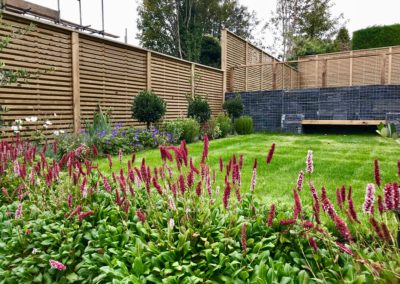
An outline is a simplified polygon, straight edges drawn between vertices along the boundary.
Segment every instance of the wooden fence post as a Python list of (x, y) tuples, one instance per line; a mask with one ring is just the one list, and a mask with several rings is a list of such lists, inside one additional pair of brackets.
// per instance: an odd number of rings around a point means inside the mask
[(319, 86), (319, 59), (318, 55), (316, 55), (315, 68), (315, 86), (313, 87), (318, 88)]
[(246, 40), (245, 47), (245, 66), (246, 64), (245, 69), (245, 91), (249, 90), (248, 89), (248, 66), (247, 68), (248, 62), (248, 43)]
[(71, 35), (72, 61), (72, 90), (73, 100), (72, 104), (73, 108), (73, 126), (74, 133), (79, 133), (81, 125), (80, 124), (80, 78), (79, 55), (79, 33), (73, 31)]
[(275, 90), (277, 86), (276, 85), (276, 70), (277, 66), (276, 68), (277, 65), (275, 59), (273, 59), (272, 72), (272, 89)]
[(388, 68), (388, 84), (391, 84), (392, 78), (392, 47), (390, 47), (389, 50)]
[(385, 69), (386, 65), (386, 54), (383, 54), (381, 57), (381, 84), (384, 85), (385, 83), (386, 67)]
[(195, 82), (196, 84), (195, 79), (195, 65), (193, 62), (191, 65), (191, 88), (192, 98), (194, 97), (195, 93)]
[(225, 93), (227, 89), (227, 78), (228, 74), (227, 69), (227, 31), (226, 29), (222, 29), (221, 32), (221, 68), (223, 72), (223, 98), (225, 94)]
[(147, 68), (146, 72), (147, 80), (147, 84), (146, 86), (147, 90), (151, 90), (152, 86), (151, 66), (152, 56), (152, 54), (149, 50), (147, 53)]
[(353, 51), (350, 51), (350, 57), (349, 72), (349, 86), (352, 86), (353, 84)]
[(328, 60), (326, 59), (324, 59), (323, 62), (322, 79), (322, 88), (326, 88), (327, 84), (327, 68)]
[[(260, 90), (259, 88), (260, 92), (263, 88), (263, 65), (262, 65), (259, 67), (261, 68), (260, 71)], [(261, 54), (261, 58), (260, 63), (262, 64), (263, 62), (264, 53), (262, 51)]]

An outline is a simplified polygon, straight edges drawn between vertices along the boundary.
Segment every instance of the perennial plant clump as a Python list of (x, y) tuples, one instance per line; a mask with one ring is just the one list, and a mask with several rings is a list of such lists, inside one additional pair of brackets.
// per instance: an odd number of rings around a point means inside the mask
[[(135, 155), (127, 157), (122, 149), (115, 158), (108, 154), (108, 168), (103, 171), (91, 157), (97, 157), (97, 147), (79, 147), (60, 156), (45, 156), (46, 149), (39, 151), (35, 145), (16, 136), (14, 141), (0, 141), (0, 234), (0, 281), (14, 283), (30, 282), (61, 283), (107, 283), (115, 281), (126, 283), (250, 283), (295, 282), (307, 283), (311, 281), (368, 283), (391, 281), (399, 278), (400, 266), (394, 234), (397, 221), (391, 216), (399, 213), (399, 193), (398, 181), (393, 181), (376, 190), (374, 184), (367, 184), (365, 204), (354, 204), (351, 187), (342, 186), (336, 192), (336, 205), (329, 199), (330, 191), (323, 187), (320, 193), (312, 181), (314, 169), (312, 155), (308, 152), (300, 186), (293, 180), (293, 189), (286, 194), (293, 194), (293, 206), (271, 201), (261, 204), (253, 194), (259, 190), (268, 194), (268, 190), (256, 186), (257, 175), (262, 174), (255, 159), (252, 169), (250, 190), (242, 188), (244, 155), (233, 154), (229, 161), (220, 160), (216, 166), (208, 163), (213, 149), (205, 135), (202, 156), (190, 157), (185, 140), (178, 146), (160, 145), (161, 164), (150, 166), (145, 159), (138, 160)], [(373, 210), (376, 193), (382, 194), (380, 215)], [(277, 145), (273, 144), (264, 163), (271, 165)], [(300, 196), (300, 189), (308, 186), (310, 191), (308, 199)], [(356, 215), (362, 209), (368, 214)]]

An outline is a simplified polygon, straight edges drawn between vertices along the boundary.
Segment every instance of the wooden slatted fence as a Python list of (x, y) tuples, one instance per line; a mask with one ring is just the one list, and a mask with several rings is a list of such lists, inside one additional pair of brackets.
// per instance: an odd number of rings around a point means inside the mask
[[(33, 76), (17, 85), (0, 87), (0, 104), (8, 107), (10, 111), (2, 116), (7, 123), (30, 116), (37, 116), (42, 120), (51, 120), (53, 124), (44, 132), (50, 136), (55, 130), (79, 131), (81, 122), (90, 119), (98, 104), (104, 107), (111, 108), (113, 121), (136, 127), (139, 123), (131, 118), (131, 105), (133, 97), (145, 89), (150, 89), (167, 101), (167, 113), (164, 119), (172, 119), (187, 115), (187, 95), (195, 93), (207, 98), (210, 104), (213, 114), (218, 114), (222, 109), (224, 93), (224, 74), (222, 70), (197, 64), (155, 52), (89, 35), (46, 22), (38, 21), (10, 13), (4, 11), (0, 33), (1, 37), (26, 26), (32, 21), (35, 25), (35, 29), (27, 34), (13, 40), (11, 44), (0, 53), (0, 61), (5, 63), (10, 70), (24, 69), (30, 72), (40, 72), (40, 76)], [(24, 127), (32, 131), (39, 127), (24, 121)], [(54, 70), (45, 73), (49, 68)]]

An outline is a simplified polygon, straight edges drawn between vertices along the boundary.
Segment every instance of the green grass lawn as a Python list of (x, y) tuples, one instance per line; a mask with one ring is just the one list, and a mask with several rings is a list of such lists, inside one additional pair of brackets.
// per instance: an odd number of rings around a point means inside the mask
[[(244, 154), (244, 161), (242, 173), (242, 190), (249, 191), (253, 163), (254, 159), (258, 159), (258, 169), (256, 195), (262, 202), (273, 203), (292, 202), (292, 189), (296, 184), (297, 177), (300, 170), (305, 170), (305, 162), (307, 150), (313, 150), (314, 156), (314, 173), (311, 178), (320, 193), (321, 186), (326, 186), (329, 195), (334, 202), (336, 188), (343, 185), (352, 186), (357, 208), (359, 211), (364, 198), (365, 186), (370, 182), (374, 182), (373, 169), (373, 159), (379, 159), (383, 183), (398, 180), (397, 173), (397, 161), (400, 157), (400, 146), (393, 140), (382, 138), (376, 135), (293, 135), (261, 133), (251, 135), (231, 137), (210, 142), (209, 164), (215, 169), (219, 169), (219, 158), (223, 157), (224, 165), (234, 155)], [(151, 166), (161, 166), (159, 149), (138, 152), (135, 165), (139, 165), (142, 158), (146, 158), (146, 162)], [(188, 145), (189, 155), (194, 157), (196, 165), (201, 158), (203, 145), (200, 141), (192, 144)], [(265, 158), (272, 143), (276, 143), (276, 150), (271, 164), (267, 167)], [(223, 190), (223, 182), (224, 174), (217, 170), (218, 182)], [(301, 193), (302, 199), (308, 199), (309, 192), (308, 185)], [(104, 170), (108, 169), (107, 159), (102, 159), (99, 167)], [(124, 166), (129, 157), (124, 157)], [(113, 163), (118, 164), (116, 156)]]

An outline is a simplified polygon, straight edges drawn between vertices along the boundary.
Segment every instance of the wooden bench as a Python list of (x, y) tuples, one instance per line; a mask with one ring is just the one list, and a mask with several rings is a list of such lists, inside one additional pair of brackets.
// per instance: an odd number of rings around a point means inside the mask
[(378, 125), (381, 123), (385, 123), (385, 120), (302, 120), (301, 123), (303, 125), (367, 125), (365, 126), (372, 125)]

